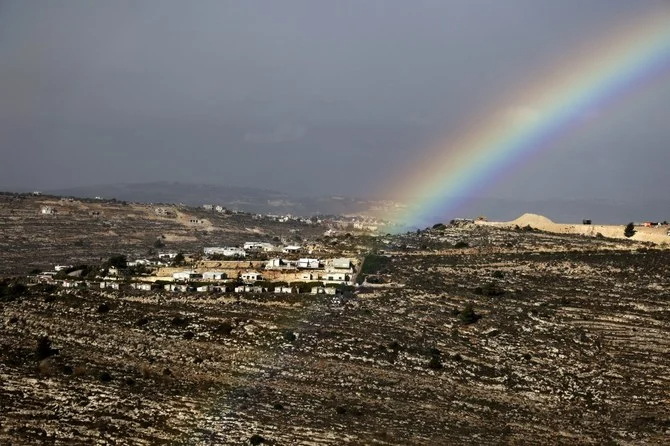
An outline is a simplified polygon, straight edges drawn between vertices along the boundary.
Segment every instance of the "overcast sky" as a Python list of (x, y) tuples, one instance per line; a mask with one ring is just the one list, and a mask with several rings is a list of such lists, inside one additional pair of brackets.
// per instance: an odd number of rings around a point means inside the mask
[[(49, 189), (85, 185), (163, 180), (270, 188), (291, 193), (365, 195), (392, 182), (423, 155), (435, 135), (456, 135), (506, 93), (537, 82), (545, 69), (597, 37), (615, 33), (618, 25), (670, 4), (664, 0), (516, 0), (366, 1), (80, 0), (1, 0), (0, 11), (0, 190)], [(542, 198), (567, 196), (597, 198), (667, 197), (670, 163), (670, 74), (650, 88), (598, 115), (589, 125), (508, 174), (483, 193), (492, 197)]]

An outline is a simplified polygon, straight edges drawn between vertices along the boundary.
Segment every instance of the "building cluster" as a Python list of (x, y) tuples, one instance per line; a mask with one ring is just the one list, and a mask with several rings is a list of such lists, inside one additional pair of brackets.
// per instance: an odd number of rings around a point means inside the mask
[[(357, 258), (317, 258), (308, 254), (309, 250), (299, 245), (278, 246), (268, 242), (250, 241), (239, 247), (204, 247), (203, 252), (206, 259), (194, 261), (197, 256), (188, 256), (190, 269), (178, 269), (174, 265), (182, 262), (184, 256), (171, 251), (159, 252), (153, 259), (135, 259), (125, 262), (127, 269), (113, 266), (100, 269), (98, 274), (87, 269), (85, 274), (71, 265), (55, 265), (54, 270), (34, 276), (36, 281), (45, 283), (58, 284), (65, 288), (93, 288), (118, 290), (126, 288), (143, 291), (159, 290), (176, 291), (249, 293), (271, 292), (276, 293), (292, 293), (333, 294), (344, 287), (354, 285)], [(264, 253), (263, 260), (248, 261), (244, 258), (253, 253)], [(215, 256), (227, 257), (228, 261), (206, 260)]]

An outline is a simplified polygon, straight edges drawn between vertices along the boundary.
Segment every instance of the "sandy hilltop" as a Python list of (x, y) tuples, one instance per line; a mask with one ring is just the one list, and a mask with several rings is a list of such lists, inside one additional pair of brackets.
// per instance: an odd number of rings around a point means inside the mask
[[(596, 236), (599, 234), (608, 238), (617, 238), (626, 239), (624, 232), (625, 225), (570, 224), (562, 223), (556, 223), (544, 216), (530, 213), (527, 213), (512, 221), (506, 222), (500, 222), (478, 221), (476, 223), (482, 225), (509, 228), (530, 226), (535, 229), (554, 233), (565, 234), (575, 234), (589, 236)], [(640, 225), (635, 226), (636, 233), (630, 239), (635, 241), (648, 242), (659, 244), (666, 244), (670, 242), (670, 236), (668, 236), (668, 226), (661, 225), (653, 227), (647, 227)]]

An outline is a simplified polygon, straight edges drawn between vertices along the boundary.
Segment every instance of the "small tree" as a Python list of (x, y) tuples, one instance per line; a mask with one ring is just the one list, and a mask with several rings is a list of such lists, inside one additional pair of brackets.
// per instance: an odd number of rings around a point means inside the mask
[(180, 252), (175, 256), (175, 257), (173, 260), (173, 265), (178, 266), (180, 266), (184, 264), (185, 260), (184, 254)]
[(463, 324), (471, 324), (477, 322), (482, 316), (476, 313), (475, 312), (472, 304), (468, 303), (464, 308), (459, 314), (459, 318)]
[(115, 267), (119, 269), (123, 269), (127, 267), (127, 259), (125, 255), (117, 255), (110, 257), (107, 263), (109, 267)]
[(633, 222), (631, 222), (627, 224), (624, 231), (625, 238), (626, 237), (630, 238), (631, 237), (636, 233), (635, 226)]

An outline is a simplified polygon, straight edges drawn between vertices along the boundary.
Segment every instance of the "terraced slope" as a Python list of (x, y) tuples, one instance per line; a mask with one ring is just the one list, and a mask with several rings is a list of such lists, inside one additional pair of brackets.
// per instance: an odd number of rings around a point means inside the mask
[[(125, 294), (92, 292), (35, 293), (2, 303), (0, 353), (1, 444), (243, 444), (247, 443), (333, 445), (348, 444), (664, 444), (670, 436), (670, 291), (668, 281), (670, 253), (601, 239), (476, 228), (450, 228), (441, 235), (413, 234), (384, 241), (401, 247), (378, 275), (391, 277), (405, 287), (368, 290), (352, 296), (330, 298), (298, 295), (237, 297), (230, 295)], [(37, 340), (46, 334), (59, 352), (40, 362), (36, 349)], [(449, 240), (468, 240), (470, 248), (449, 249)], [(407, 245), (434, 243), (434, 249), (405, 251)]]

